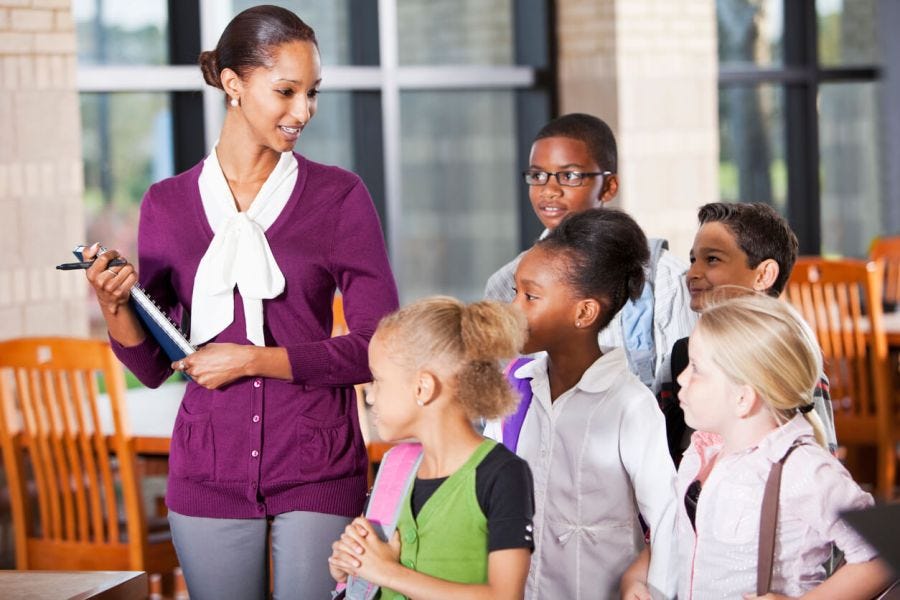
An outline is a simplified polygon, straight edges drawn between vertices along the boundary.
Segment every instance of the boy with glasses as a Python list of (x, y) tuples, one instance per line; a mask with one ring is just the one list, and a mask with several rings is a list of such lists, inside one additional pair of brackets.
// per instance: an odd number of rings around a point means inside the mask
[[(555, 228), (567, 215), (602, 206), (614, 198), (618, 189), (616, 139), (610, 128), (603, 120), (589, 114), (571, 113), (552, 120), (539, 131), (532, 145), (529, 168), (523, 173), (533, 210), (546, 229), (542, 237)], [(669, 351), (676, 340), (689, 335), (697, 318), (689, 308), (689, 299), (683, 276), (688, 266), (668, 252), (666, 240), (651, 239), (647, 282), (638, 301), (629, 301), (600, 334), (598, 343), (605, 347), (624, 347), (630, 369), (657, 395), (662, 407), (672, 402)], [(487, 281), (485, 298), (509, 302), (515, 297), (514, 274), (521, 258), (522, 253), (493, 274)]]

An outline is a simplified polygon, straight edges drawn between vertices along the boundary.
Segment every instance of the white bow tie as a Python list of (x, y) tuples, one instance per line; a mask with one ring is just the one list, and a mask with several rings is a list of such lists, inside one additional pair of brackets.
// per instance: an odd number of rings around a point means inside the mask
[(284, 289), (284, 277), (270, 249), (265, 232), (278, 216), (289, 198), (296, 182), (298, 164), (291, 153), (284, 153), (246, 212), (238, 212), (214, 150), (205, 161), (198, 183), (207, 219), (215, 235), (198, 266), (193, 288), (190, 342), (195, 345), (204, 343), (228, 327), (234, 319), (233, 291), (236, 285), (243, 299), (247, 339), (257, 346), (265, 346), (262, 300), (276, 298)]

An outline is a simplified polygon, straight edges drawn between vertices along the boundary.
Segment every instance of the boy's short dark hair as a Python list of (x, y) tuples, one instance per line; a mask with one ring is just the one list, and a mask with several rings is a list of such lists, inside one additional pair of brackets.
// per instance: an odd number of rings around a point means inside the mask
[(647, 239), (639, 225), (626, 213), (613, 209), (595, 208), (567, 215), (560, 224), (544, 238), (536, 242), (535, 246), (564, 253), (569, 260), (566, 276), (570, 285), (584, 296), (597, 298), (604, 306), (606, 312), (599, 321), (600, 329), (604, 329), (629, 299), (636, 300), (641, 294), (645, 281), (645, 267), (650, 257)]
[(570, 113), (554, 119), (541, 128), (534, 141), (551, 137), (564, 137), (579, 140), (586, 144), (593, 159), (601, 169), (617, 174), (617, 146), (615, 137), (609, 125), (601, 119), (592, 115), (581, 113)]
[(776, 297), (781, 294), (790, 275), (798, 254), (799, 244), (796, 236), (784, 218), (772, 206), (762, 203), (730, 203), (719, 202), (703, 205), (698, 212), (699, 225), (714, 222), (722, 223), (733, 233), (740, 248), (747, 256), (748, 268), (756, 268), (763, 260), (772, 259), (776, 261), (779, 267), (779, 274), (772, 286), (767, 290), (768, 294)]

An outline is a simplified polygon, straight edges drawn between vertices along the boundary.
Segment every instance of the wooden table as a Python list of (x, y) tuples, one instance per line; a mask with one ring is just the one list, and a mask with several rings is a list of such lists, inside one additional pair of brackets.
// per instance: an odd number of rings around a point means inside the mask
[(900, 350), (900, 311), (893, 311), (895, 312), (885, 313), (883, 320), (888, 344), (891, 348)]
[(42, 600), (73, 600), (92, 599), (115, 600), (144, 600), (147, 596), (148, 583), (146, 573), (141, 571), (20, 571), (0, 570), (0, 596), (5, 600), (32, 600), (38, 598)]
[[(167, 383), (155, 389), (139, 388), (126, 390), (126, 401), (131, 433), (134, 437), (135, 450), (138, 454), (152, 456), (168, 456), (169, 452), (171, 435), (186, 383)], [(112, 416), (107, 402), (101, 402), (101, 421), (105, 430), (112, 431)]]

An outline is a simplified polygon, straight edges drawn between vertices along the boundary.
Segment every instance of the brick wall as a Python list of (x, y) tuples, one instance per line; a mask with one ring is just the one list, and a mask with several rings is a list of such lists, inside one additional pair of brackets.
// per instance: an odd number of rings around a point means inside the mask
[(620, 195), (617, 204), (636, 218), (650, 236), (668, 238), (673, 251), (686, 259), (696, 228), (696, 208), (703, 203), (718, 200), (718, 124), (715, 1), (709, 0), (557, 0), (560, 112), (590, 112), (607, 120), (616, 132), (619, 148)]
[(76, 41), (69, 0), (0, 0), (0, 245), (3, 257), (0, 261), (0, 339), (28, 335), (87, 335), (86, 286), (82, 274), (57, 272), (53, 265), (69, 260), (71, 247), (82, 240), (84, 229), (79, 105), (75, 79), (76, 65)]

